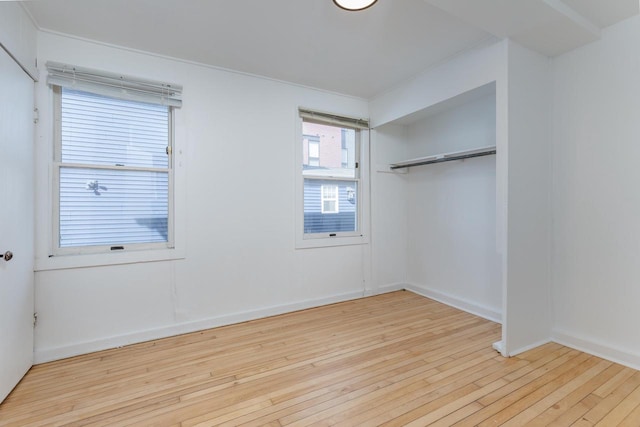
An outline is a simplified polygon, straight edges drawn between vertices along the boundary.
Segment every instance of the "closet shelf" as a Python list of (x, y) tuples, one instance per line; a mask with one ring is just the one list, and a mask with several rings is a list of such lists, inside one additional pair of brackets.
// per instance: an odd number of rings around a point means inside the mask
[(479, 148), (454, 152), (440, 154), (417, 158), (391, 164), (390, 165), (391, 170), (442, 162), (465, 159), (496, 154), (496, 146), (488, 146)]

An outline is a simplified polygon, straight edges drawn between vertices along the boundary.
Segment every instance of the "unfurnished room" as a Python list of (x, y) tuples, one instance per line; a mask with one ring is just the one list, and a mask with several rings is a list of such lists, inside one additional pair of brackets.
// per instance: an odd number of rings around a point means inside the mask
[(630, 0), (36, 0), (0, 2), (0, 373), (0, 426), (640, 426), (640, 1)]

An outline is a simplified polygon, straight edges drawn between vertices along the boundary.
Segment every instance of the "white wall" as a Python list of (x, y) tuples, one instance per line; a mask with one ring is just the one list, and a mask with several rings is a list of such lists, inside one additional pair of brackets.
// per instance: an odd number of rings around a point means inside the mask
[[(97, 266), (90, 265), (108, 262), (110, 256), (50, 258), (50, 181), (48, 161), (52, 156), (51, 95), (43, 79), (36, 88), (41, 120), (37, 130), (37, 202), (36, 306), (39, 316), (35, 345), (35, 357), (38, 362), (124, 344), (360, 296), (367, 286), (368, 249), (361, 245), (315, 249), (295, 250), (294, 207), (294, 145), (298, 140), (296, 133), (297, 107), (301, 106), (358, 117), (367, 117), (368, 105), (362, 100), (284, 83), (206, 67), (41, 32), (38, 42), (38, 56), (40, 65), (50, 60), (182, 84), (184, 88), (184, 107), (176, 112), (176, 174), (178, 251), (176, 260)], [(131, 255), (125, 255), (120, 261), (132, 262)]]
[[(492, 319), (501, 321), (505, 276), (507, 170), (506, 166), (508, 134), (507, 119), (506, 61), (507, 43), (501, 42), (491, 46), (466, 53), (425, 72), (414, 79), (372, 100), (370, 104), (371, 121), (375, 129), (372, 145), (374, 167), (378, 170), (372, 184), (372, 221), (373, 265), (380, 281), (380, 287), (396, 285), (398, 280), (404, 280), (407, 288)], [(445, 174), (457, 170), (457, 164), (426, 166), (412, 169), (405, 175), (388, 174), (388, 163), (435, 153), (496, 144), (499, 155), (462, 163), (472, 166), (461, 173)], [(475, 247), (460, 245), (466, 236), (451, 234), (450, 225), (460, 226), (482, 244)], [(481, 199), (482, 213), (474, 217), (445, 218), (453, 212), (464, 212)], [(436, 250), (438, 239), (444, 239), (449, 246), (446, 255)], [(455, 272), (451, 280), (444, 279), (456, 262), (467, 267)], [(481, 270), (485, 276), (471, 284), (462, 282)], [(405, 241), (393, 240), (392, 248), (380, 248), (381, 240), (385, 243), (399, 235)], [(441, 256), (447, 259), (446, 265), (439, 265), (426, 259)], [(404, 275), (397, 273), (393, 276), (379, 273), (404, 267)], [(409, 125), (439, 112), (421, 127)], [(394, 201), (388, 207), (383, 202), (389, 194)], [(441, 199), (439, 205), (429, 204), (430, 197)], [(403, 253), (407, 261), (399, 262), (397, 253)], [(426, 145), (419, 142), (432, 137), (433, 141)], [(478, 95), (491, 94), (490, 98), (478, 99)], [(433, 185), (444, 177), (443, 186)], [(427, 266), (437, 268), (427, 273)], [(442, 112), (456, 106), (460, 109)], [(429, 197), (422, 197), (422, 193), (430, 193)], [(455, 197), (447, 197), (452, 190)], [(438, 212), (436, 205), (445, 209)], [(457, 260), (455, 253), (461, 249)]]
[(0, 44), (12, 57), (33, 79), (37, 80), (38, 74), (36, 61), (37, 47), (37, 31), (35, 26), (26, 12), (24, 11), (20, 2), (10, 1), (2, 1), (0, 4)]
[(550, 151), (551, 133), (550, 107), (551, 103), (551, 72), (550, 59), (512, 42), (508, 42), (508, 160), (507, 253), (507, 286), (505, 294), (505, 323), (503, 331), (504, 354), (514, 355), (549, 341), (551, 333), (550, 295), (551, 219), (550, 185), (551, 165)]
[[(372, 151), (372, 265), (368, 265), (368, 247), (359, 246), (294, 251), (294, 154), (296, 109), (299, 105), (354, 116), (368, 116), (366, 101), (292, 85), (47, 34), (39, 34), (39, 64), (52, 60), (181, 83), (185, 88), (185, 106), (177, 114), (178, 177), (182, 234), (183, 259), (85, 268), (64, 268), (64, 262), (48, 259), (50, 184), (47, 164), (51, 154), (51, 100), (44, 82), (37, 87), (41, 121), (37, 131), (37, 240), (36, 306), (41, 321), (36, 331), (36, 361), (41, 361), (352, 297), (398, 287), (410, 280), (408, 229), (399, 225), (424, 207), (410, 206), (408, 176), (379, 172), (386, 162), (412, 156), (406, 127), (389, 124), (376, 129)], [(507, 41), (457, 58), (370, 102), (371, 122), (378, 126), (495, 80), (496, 84), (496, 192), (496, 246), (502, 254), (503, 310), (505, 353), (514, 353), (548, 339), (551, 327), (553, 339), (634, 366), (640, 366), (640, 344), (635, 326), (640, 323), (638, 268), (634, 255), (638, 252), (640, 200), (636, 191), (640, 100), (640, 18), (636, 17), (604, 30), (603, 39), (553, 60), (553, 82), (549, 82), (549, 60)], [(259, 130), (259, 136), (245, 130)]]
[[(371, 102), (371, 122), (379, 127), (490, 83), (495, 83), (495, 143), (497, 147), (495, 178), (495, 213), (496, 253), (500, 273), (493, 276), (501, 281), (503, 336), (498, 348), (505, 355), (513, 355), (550, 340), (551, 332), (550, 270), (551, 256), (550, 136), (551, 74), (549, 59), (506, 40), (492, 46), (459, 56), (418, 76), (412, 81), (378, 97)], [(407, 207), (408, 215), (419, 219), (428, 206), (415, 201)], [(406, 250), (410, 258), (412, 251), (423, 252), (424, 248), (411, 246)], [(496, 293), (488, 299), (483, 300), (495, 308)], [(425, 280), (428, 273), (423, 269), (416, 280)], [(447, 287), (436, 282), (445, 280), (442, 274), (431, 286)], [(420, 268), (420, 259), (409, 262), (408, 268), (414, 265)], [(460, 305), (461, 300), (441, 298)], [(451, 208), (457, 201), (447, 201)], [(467, 305), (467, 310), (472, 311), (475, 307)], [(432, 249), (428, 256), (436, 256)], [(374, 222), (374, 240), (377, 232)], [(463, 293), (461, 287), (454, 291)]]
[[(410, 168), (406, 176), (408, 212), (406, 221), (408, 253), (407, 280), (412, 289), (500, 322), (502, 310), (502, 259), (497, 252), (496, 229), (496, 156), (486, 156), (467, 160), (442, 163)], [(494, 93), (408, 125), (408, 158), (496, 145), (496, 98)]]
[[(370, 112), (371, 124), (374, 128), (404, 117), (490, 83), (500, 80), (499, 84), (503, 83), (506, 68), (505, 57), (506, 43), (500, 42), (493, 45), (461, 54), (438, 66), (427, 70), (413, 79), (389, 91), (376, 96), (370, 103)], [(507, 125), (500, 121), (500, 125)]]
[(640, 288), (639, 284), (640, 272), (640, 190), (640, 101), (640, 17), (635, 17), (603, 30), (601, 40), (554, 59), (553, 136), (553, 239), (554, 247), (553, 270), (553, 334), (554, 340), (640, 368)]
[(372, 171), (371, 179), (372, 197), (372, 246), (373, 288), (370, 293), (406, 288), (407, 282), (407, 242), (408, 238), (406, 225), (408, 200), (407, 195), (407, 186), (405, 175), (391, 172), (388, 166), (391, 161), (407, 158), (407, 135), (406, 126), (400, 125), (388, 124), (377, 128), (372, 133), (371, 151)]

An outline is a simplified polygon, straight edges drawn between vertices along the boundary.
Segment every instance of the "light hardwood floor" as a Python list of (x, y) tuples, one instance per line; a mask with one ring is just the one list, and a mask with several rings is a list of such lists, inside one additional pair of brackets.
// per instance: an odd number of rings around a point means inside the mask
[(640, 426), (640, 372), (555, 344), (548, 344), (510, 359), (501, 358), (490, 346), (501, 337), (499, 325), (405, 291), (402, 291), (92, 354), (35, 366), (0, 407), (0, 426), (54, 425), (157, 426), (271, 425), (392, 426), (552, 426)]

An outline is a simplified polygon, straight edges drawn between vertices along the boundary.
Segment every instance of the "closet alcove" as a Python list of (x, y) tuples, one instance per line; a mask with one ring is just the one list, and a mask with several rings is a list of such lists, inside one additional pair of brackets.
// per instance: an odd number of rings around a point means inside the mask
[[(379, 237), (374, 243), (374, 262), (383, 283), (404, 283), (407, 289), (497, 322), (502, 323), (503, 285), (503, 258), (500, 250), (497, 223), (499, 205), (496, 188), (496, 84), (491, 83), (375, 127), (372, 145), (374, 163), (372, 179), (377, 190), (373, 202), (373, 220)], [(393, 266), (404, 272), (393, 277)]]
[[(512, 356), (551, 341), (550, 267), (552, 236), (550, 193), (551, 183), (550, 76), (548, 59), (510, 41), (505, 41), (458, 57), (370, 101), (371, 149), (372, 292), (381, 292), (404, 288), (502, 324), (502, 339), (493, 345), (503, 356)], [(494, 146), (496, 154), (394, 169), (407, 161), (427, 157), (442, 161), (447, 153), (487, 150)]]

